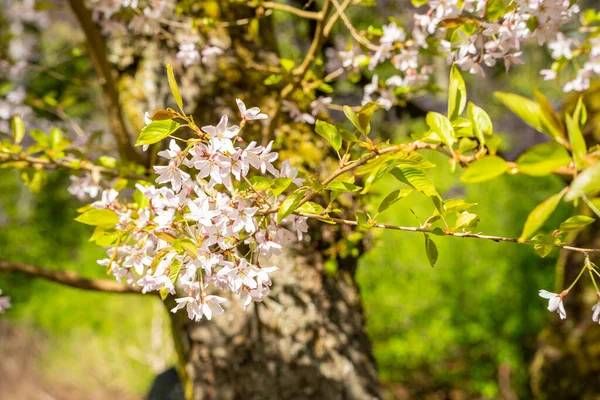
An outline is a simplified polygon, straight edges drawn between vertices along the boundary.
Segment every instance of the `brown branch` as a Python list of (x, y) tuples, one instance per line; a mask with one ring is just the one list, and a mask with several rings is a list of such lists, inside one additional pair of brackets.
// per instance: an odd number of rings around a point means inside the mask
[(5, 260), (0, 260), (0, 272), (18, 272), (36, 278), (41, 278), (75, 288), (92, 291), (115, 293), (123, 293), (128, 294), (130, 293), (141, 294), (141, 289), (132, 287), (128, 285), (115, 281), (104, 279), (92, 279), (83, 277), (72, 271), (64, 271), (41, 268), (33, 265)]
[(324, 34), (325, 23), (325, 19), (328, 14), (331, 7), (331, 0), (326, 0), (320, 13), (323, 17), (318, 21), (312, 43), (301, 65), (296, 68), (293, 72), (293, 74), (298, 76), (302, 76), (306, 73), (316, 56), (316, 55), (322, 46), (326, 38)]
[(84, 171), (103, 174), (113, 177), (124, 177), (130, 179), (145, 180), (149, 177), (130, 173), (125, 173), (118, 169), (96, 165), (90, 162), (66, 158), (60, 159), (51, 159), (29, 156), (22, 154), (16, 154), (0, 153), (0, 165), (4, 165), (5, 168), (11, 166), (5, 164), (14, 163), (15, 168), (22, 166), (28, 168), (55, 170)]
[(106, 45), (100, 31), (94, 22), (90, 11), (85, 6), (83, 0), (69, 0), (70, 5), (82, 28), (86, 37), (87, 42), (102, 88), (104, 100), (107, 108), (110, 126), (118, 146), (120, 156), (124, 159), (139, 163), (143, 163), (143, 158), (135, 149), (132, 144), (125, 125), (124, 119), (119, 100), (119, 94), (117, 90), (110, 63), (108, 61)]

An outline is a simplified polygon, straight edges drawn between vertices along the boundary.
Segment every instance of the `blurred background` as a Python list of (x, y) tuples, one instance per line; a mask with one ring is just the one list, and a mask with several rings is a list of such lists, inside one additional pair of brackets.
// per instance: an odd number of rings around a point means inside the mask
[[(357, 276), (380, 378), (390, 398), (465, 399), (472, 398), (531, 397), (529, 368), (536, 349), (536, 339), (550, 316), (536, 291), (541, 288), (553, 289), (557, 252), (541, 260), (529, 247), (464, 239), (436, 238), (441, 258), (435, 268), (430, 267), (422, 247), (423, 236), (407, 232), (373, 232), (372, 247), (360, 258)], [(18, 275), (0, 274), (0, 287), (12, 297), (13, 308), (0, 317), (0, 393), (23, 393), (23, 398), (56, 399), (144, 399), (155, 377), (175, 364), (168, 317), (160, 300), (149, 296), (125, 296), (85, 292)], [(96, 277), (106, 276), (95, 261), (103, 257), (104, 250), (87, 241), (92, 229), (73, 220), (81, 203), (67, 192), (70, 177), (61, 173), (50, 174), (44, 190), (33, 194), (14, 171), (0, 169), (0, 257)], [(56, 110), (62, 111), (91, 131), (105, 127), (98, 86), (84, 84), (94, 73), (81, 41), (81, 31), (64, 10), (51, 11), (44, 27), (31, 28), (26, 21), (16, 34), (10, 15), (0, 13), (3, 51), (36, 51), (34, 67), (26, 71), (27, 99), (33, 113), (69, 128), (70, 121), (60, 119)], [(529, 211), (563, 186), (559, 177), (505, 176), (475, 187), (459, 183), (459, 175), (444, 167), (430, 173), (444, 198), (464, 196), (481, 218), (480, 232), (517, 238)], [(537, 71), (551, 61), (541, 48), (533, 46), (524, 51), (526, 64), (505, 75), (503, 69), (490, 70), (485, 80), (466, 77), (470, 99), (488, 111), (503, 140), (500, 152), (507, 160), (514, 160), (527, 146), (544, 139), (512, 116), (490, 96), (495, 89), (532, 97), (534, 88), (543, 92), (559, 108), (560, 89), (552, 82), (543, 82)], [(423, 118), (401, 110), (379, 111), (373, 123), (382, 137), (400, 142), (425, 129)], [(388, 15), (407, 21), (413, 8), (405, 2), (381, 1), (368, 13), (357, 11), (348, 13), (358, 27), (384, 22)], [(406, 225), (417, 223), (409, 210), (424, 216), (430, 211), (429, 200), (413, 194), (382, 215), (382, 222)], [(281, 21), (278, 36), (281, 56), (298, 59), (305, 44), (304, 25), (288, 25), (289, 15), (276, 15)], [(410, 106), (425, 110), (445, 110), (444, 94), (415, 97)], [(361, 95), (358, 85), (341, 82), (338, 88), (348, 103), (359, 103)], [(388, 192), (393, 182), (384, 180), (377, 183), (368, 201), (375, 208)], [(562, 205), (547, 224), (553, 226), (567, 218), (572, 210)], [(9, 94), (15, 87), (7, 79), (0, 87), (0, 97)], [(446, 166), (447, 159), (427, 154), (434, 164)], [(444, 87), (446, 68), (440, 68), (440, 87)], [(21, 42), (11, 41), (12, 50), (5, 47), (15, 35), (21, 35)], [(53, 65), (53, 75), (43, 70), (43, 65)]]

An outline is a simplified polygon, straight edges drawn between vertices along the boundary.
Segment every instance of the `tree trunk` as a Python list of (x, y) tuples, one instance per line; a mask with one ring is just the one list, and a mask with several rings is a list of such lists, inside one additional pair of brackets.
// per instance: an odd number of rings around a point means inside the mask
[[(586, 275), (581, 280), (565, 299), (568, 318), (562, 321), (553, 315), (550, 324), (538, 337), (539, 346), (531, 366), (531, 386), (536, 399), (597, 399), (600, 391), (600, 327), (592, 321), (591, 307), (597, 302), (596, 291)], [(583, 254), (570, 252), (559, 259), (557, 280), (562, 281), (559, 286), (566, 287), (574, 280), (584, 264)], [(576, 246), (598, 248), (600, 244), (600, 232), (596, 223), (579, 234), (575, 240)]]
[(307, 398), (326, 399), (380, 399), (378, 379), (369, 341), (364, 330), (364, 318), (358, 290), (350, 271), (354, 271), (356, 260), (350, 261), (332, 277), (325, 273), (319, 253), (310, 257), (289, 256), (274, 260), (281, 270), (274, 274), (272, 291), (264, 302), (249, 307), (246, 311), (233, 300), (224, 315), (202, 323), (191, 323), (183, 312), (172, 317), (174, 335), (181, 361), (179, 372), (188, 393), (193, 390), (192, 399), (303, 399)]

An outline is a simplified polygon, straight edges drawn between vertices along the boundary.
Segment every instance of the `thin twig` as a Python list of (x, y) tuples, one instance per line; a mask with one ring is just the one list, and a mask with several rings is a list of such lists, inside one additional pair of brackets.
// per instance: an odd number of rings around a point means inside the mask
[(58, 159), (47, 159), (38, 157), (28, 156), (21, 154), (16, 154), (0, 153), (0, 164), (13, 163), (25, 163), (24, 166), (32, 168), (54, 170), (60, 169), (74, 171), (86, 171), (103, 174), (113, 177), (121, 176), (129, 179), (146, 180), (147, 176), (130, 173), (124, 173), (118, 169), (114, 168), (110, 168), (93, 164), (89, 162), (66, 158)]
[(269, 1), (266, 1), (259, 4), (264, 8), (282, 11), (290, 13), (302, 18), (307, 19), (317, 20), (319, 21), (323, 19), (324, 14), (321, 12), (316, 12), (303, 10), (286, 4), (282, 4), (274, 2)]
[[(506, 242), (522, 244), (532, 244), (531, 240), (520, 240), (517, 238), (506, 237), (467, 232), (462, 233), (458, 232), (448, 232), (438, 230), (434, 233), (432, 229), (417, 227), (409, 227), (375, 223), (371, 226), (374, 228), (412, 232), (418, 232), (435, 234), (442, 236), (442, 231), (444, 236), (449, 236), (461, 238), (473, 238), (486, 240), (490, 240), (496, 242)], [(299, 212), (295, 212), (296, 215), (319, 220), (354, 226), (358, 226), (358, 222), (350, 220), (330, 217), (319, 215)], [(565, 245), (554, 245), (551, 247), (561, 248), (567, 250), (579, 252), (586, 254), (593, 252), (600, 252), (600, 249), (581, 248)]]

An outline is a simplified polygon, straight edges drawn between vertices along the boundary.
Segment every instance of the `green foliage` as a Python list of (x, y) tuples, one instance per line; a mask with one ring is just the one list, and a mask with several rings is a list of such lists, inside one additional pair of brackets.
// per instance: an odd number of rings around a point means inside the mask
[[(410, 233), (391, 231), (371, 231), (378, 234), (375, 248), (361, 259), (357, 276), (367, 315), (367, 327), (383, 381), (411, 386), (427, 375), (426, 387), (457, 386), (475, 396), (485, 390), (492, 399), (498, 397), (497, 370), (502, 363), (511, 367), (513, 387), (521, 398), (528, 398), (528, 357), (535, 345), (535, 338), (544, 321), (545, 307), (531, 307), (536, 304), (537, 288), (552, 285), (553, 259), (540, 259), (529, 247), (443, 237), (435, 237), (439, 257), (434, 270), (430, 267), (428, 258), (423, 253), (423, 237)], [(465, 200), (445, 200), (446, 212), (473, 210), (482, 218), (477, 231), (492, 232), (513, 237), (518, 236), (521, 224), (536, 204), (561, 188), (560, 178), (550, 177), (543, 180), (523, 176), (503, 177), (478, 185), (461, 186), (447, 168), (435, 168), (430, 175), (442, 195), (448, 197), (448, 192), (465, 191)], [(411, 209), (421, 216), (429, 214), (432, 203), (423, 196), (409, 196), (394, 205), (393, 212), (381, 214), (379, 222), (403, 225), (414, 225)], [(394, 181), (384, 177), (372, 190), (384, 197)], [(556, 225), (568, 215), (560, 205), (548, 223)], [(443, 166), (445, 160), (437, 155), (432, 161)]]
[(173, 133), (179, 128), (180, 124), (178, 122), (168, 119), (164, 120), (159, 120), (153, 121), (146, 125), (142, 130), (136, 142), (136, 146), (153, 144), (159, 142), (167, 137)]
[(478, 183), (493, 179), (503, 174), (507, 171), (508, 165), (505, 160), (497, 156), (487, 156), (481, 159), (480, 159), (469, 165), (461, 177), (461, 181), (467, 183)]

